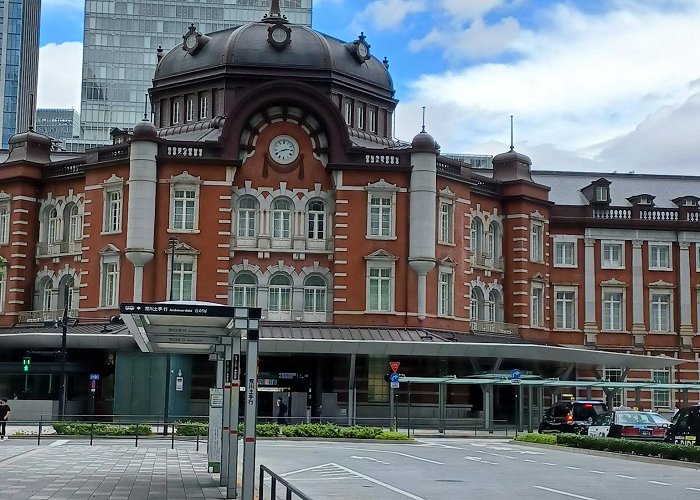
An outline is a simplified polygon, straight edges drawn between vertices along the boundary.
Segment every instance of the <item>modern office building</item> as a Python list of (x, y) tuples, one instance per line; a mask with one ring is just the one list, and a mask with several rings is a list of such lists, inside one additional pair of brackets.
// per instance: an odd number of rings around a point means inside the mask
[(61, 141), (79, 136), (80, 132), (80, 114), (75, 110), (71, 108), (69, 109), (38, 109), (36, 114), (35, 129), (38, 133), (46, 135), (55, 140)]
[(1, 147), (7, 148), (9, 139), (16, 131), (26, 131), (31, 123), (35, 107), (38, 73), (39, 35), (40, 0), (0, 0), (0, 33), (2, 37), (0, 48), (0, 101), (2, 108), (0, 115)]
[[(182, 41), (182, 36), (192, 22), (196, 22), (199, 32), (209, 33), (257, 20), (270, 10), (270, 0), (148, 0), (122, 1), (86, 0), (85, 12), (82, 85), (81, 102), (81, 140), (66, 142), (66, 149), (74, 151), (111, 143), (110, 132), (113, 128), (130, 128), (143, 115), (146, 95), (152, 84), (152, 79), (157, 60), (157, 47), (169, 49)], [(281, 5), (289, 21), (310, 27), (312, 0), (282, 0)]]
[[(700, 177), (537, 171), (528, 157), (511, 149), (490, 159), (492, 168), (479, 168), (441, 155), (435, 140), (423, 130), (409, 142), (393, 139), (392, 122), (397, 103), (388, 67), (370, 53), (364, 34), (346, 42), (287, 21), (274, 10), (260, 21), (205, 34), (196, 26), (184, 29), (182, 42), (164, 53), (157, 66), (152, 90), (153, 118), (112, 134), (113, 143), (68, 160), (51, 161), (49, 138), (32, 132), (13, 136), (8, 159), (0, 167), (0, 391), (32, 399), (56, 397), (57, 364), (52, 356), (62, 339), (56, 322), (67, 308), (71, 322), (68, 329), (69, 402), (86, 413), (92, 375), (99, 375), (95, 412), (149, 415), (164, 411), (166, 389), (176, 373), (182, 390), (173, 391), (169, 415), (204, 414), (216, 372), (210, 344), (188, 341), (198, 326), (153, 324), (168, 343), (178, 346), (170, 368), (157, 340), (143, 353), (118, 317), (123, 302), (196, 301), (262, 309), (260, 336), (261, 413), (271, 415), (274, 394), (289, 395), (293, 417), (350, 415), (371, 418), (388, 414), (388, 361), (399, 362), (405, 376), (470, 378), (472, 384), (413, 388), (413, 416), (445, 418), (514, 417), (515, 385), (478, 382), (518, 368), (527, 377), (562, 381), (550, 392), (525, 390), (524, 405), (540, 410), (573, 380), (585, 378), (648, 384), (637, 391), (623, 384), (607, 398), (670, 411), (677, 400), (698, 401), (698, 390), (677, 390), (666, 382), (698, 382), (700, 341)], [(21, 360), (28, 349), (33, 353), (31, 378), (22, 374)]]

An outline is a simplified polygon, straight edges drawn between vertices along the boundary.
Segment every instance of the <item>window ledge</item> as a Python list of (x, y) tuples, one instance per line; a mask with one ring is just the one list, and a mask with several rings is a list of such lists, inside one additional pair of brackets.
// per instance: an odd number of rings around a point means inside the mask
[(197, 229), (179, 229), (169, 228), (165, 231), (169, 234), (200, 234), (200, 230), (196, 228)]
[(577, 268), (579, 267), (575, 264), (567, 264), (555, 263), (554, 262), (553, 267), (558, 268), (570, 268), (572, 269)]
[(444, 241), (438, 241), (437, 243), (440, 245), (452, 247), (456, 247), (456, 245), (454, 242)]
[(377, 311), (366, 309), (364, 312), (368, 314), (385, 315), (395, 315), (396, 311), (395, 310), (387, 311)]
[(604, 334), (630, 334), (631, 332), (627, 330), (607, 330), (601, 329), (599, 333)]
[(652, 331), (650, 330), (646, 333), (656, 335), (671, 335), (675, 336), (678, 335), (678, 332), (670, 331)]
[(552, 329), (552, 332), (559, 333), (582, 333), (582, 330), (578, 329), (577, 329), (556, 328)]
[(366, 239), (369, 240), (397, 240), (397, 236), (382, 236), (370, 235), (366, 235)]
[(670, 272), (674, 270), (671, 268), (665, 268), (653, 267), (649, 267), (648, 271), (653, 271)]
[(99, 234), (102, 235), (113, 235), (120, 234), (123, 232), (120, 230), (118, 231), (103, 231)]

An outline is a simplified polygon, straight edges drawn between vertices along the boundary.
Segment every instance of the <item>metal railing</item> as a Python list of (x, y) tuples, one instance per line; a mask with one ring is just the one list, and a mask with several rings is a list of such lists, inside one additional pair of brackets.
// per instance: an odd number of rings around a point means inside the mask
[(61, 242), (49, 243), (42, 242), (37, 245), (37, 257), (48, 256), (52, 256), (66, 254), (80, 254), (82, 251), (82, 241), (59, 241)]
[(480, 332), (511, 335), (518, 335), (519, 326), (516, 324), (501, 322), (494, 322), (482, 320), (473, 320), (469, 322), (472, 332), (480, 333)]
[[(18, 314), (18, 323), (38, 323), (46, 321), (58, 321), (62, 319), (64, 310), (62, 309), (58, 309), (54, 310), (42, 310), (20, 311)], [(77, 309), (69, 309), (68, 314), (69, 318), (75, 318), (78, 316), (79, 310)]]
[(269, 475), (271, 479), (270, 489), (271, 495), (271, 500), (277, 500), (277, 485), (278, 483), (286, 488), (285, 500), (290, 500), (293, 498), (297, 498), (301, 500), (312, 500), (312, 499), (287, 481), (264, 465), (261, 464), (260, 467), (258, 496), (259, 500), (264, 500), (265, 473)]

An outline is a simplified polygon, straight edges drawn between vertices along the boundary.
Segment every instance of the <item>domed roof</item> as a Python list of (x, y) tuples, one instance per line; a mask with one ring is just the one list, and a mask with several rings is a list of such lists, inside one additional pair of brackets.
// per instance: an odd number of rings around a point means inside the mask
[(434, 153), (437, 151), (438, 147), (433, 137), (424, 130), (413, 138), (411, 145), (413, 152), (423, 152)]
[[(354, 49), (359, 41), (364, 42), (364, 35), (354, 42), (346, 43), (305, 26), (288, 23), (280, 18), (276, 21), (267, 17), (260, 22), (256, 22), (200, 36), (204, 43), (200, 43), (196, 50), (183, 50), (182, 44), (172, 48), (159, 62), (154, 77), (154, 82), (174, 76), (227, 65), (254, 67), (260, 69), (276, 67), (331, 71), (359, 79), (394, 93), (393, 83), (386, 66), (375, 57), (369, 55), (364, 58), (358, 55)], [(280, 25), (289, 30), (289, 44), (275, 47), (268, 39), (271, 29)], [(196, 29), (193, 25), (191, 31)]]

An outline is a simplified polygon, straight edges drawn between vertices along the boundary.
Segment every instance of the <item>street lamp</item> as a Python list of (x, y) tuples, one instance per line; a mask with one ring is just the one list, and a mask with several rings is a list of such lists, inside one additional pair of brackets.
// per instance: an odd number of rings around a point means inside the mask
[[(164, 425), (163, 434), (167, 436), (168, 432), (169, 407), (170, 399), (171, 359), (171, 354), (168, 352), (166, 362), (165, 398), (164, 419)], [(168, 240), (170, 248), (170, 280), (169, 299), (170, 301), (174, 300), (174, 262), (175, 250), (177, 243), (179, 243), (178, 239), (171, 235)]]
[(60, 394), (59, 403), (59, 417), (62, 421), (65, 415), (66, 397), (66, 385), (67, 381), (66, 370), (67, 332), (69, 297), (69, 286), (67, 282), (64, 291), (64, 304), (62, 322), (62, 340), (60, 356), (61, 376)]

